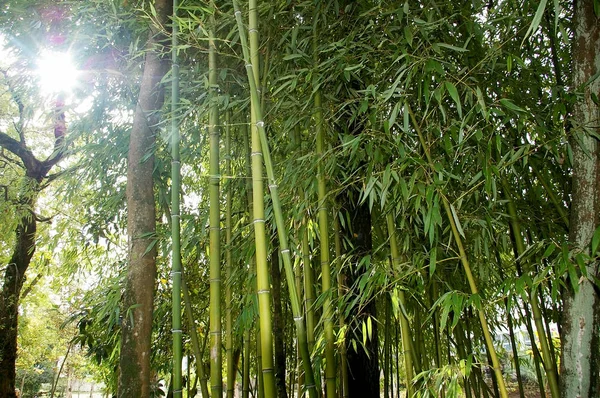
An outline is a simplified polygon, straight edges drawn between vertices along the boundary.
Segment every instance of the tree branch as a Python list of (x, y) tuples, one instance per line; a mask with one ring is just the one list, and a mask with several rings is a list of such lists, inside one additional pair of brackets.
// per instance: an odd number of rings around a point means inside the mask
[(34, 177), (33, 172), (40, 169), (42, 165), (41, 163), (25, 145), (25, 144), (18, 141), (14, 139), (5, 133), (0, 132), (0, 146), (6, 149), (12, 153), (20, 158), (23, 163), (28, 175)]

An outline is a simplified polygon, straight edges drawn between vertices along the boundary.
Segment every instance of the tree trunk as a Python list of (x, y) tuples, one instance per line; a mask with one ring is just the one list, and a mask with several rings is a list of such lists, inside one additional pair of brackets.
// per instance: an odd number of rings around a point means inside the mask
[[(128, 270), (123, 300), (122, 337), (118, 381), (118, 397), (125, 398), (150, 397), (150, 356), (153, 306), (156, 270), (156, 260), (155, 237), (156, 223), (153, 176), (154, 160), (153, 152), (156, 140), (155, 128), (158, 122), (158, 112), (164, 103), (164, 88), (160, 82), (167, 70), (168, 64), (161, 56), (157, 46), (160, 41), (158, 27), (151, 27), (141, 85), (131, 133), (128, 157), (127, 186), (126, 192), (128, 215), (127, 220), (128, 242)], [(166, 24), (172, 5), (169, 0), (155, 0), (158, 23)]]
[[(354, 337), (357, 339), (356, 350), (353, 344), (348, 344), (347, 353), (349, 398), (380, 397), (378, 346), (377, 315), (375, 301), (371, 299), (362, 307), (362, 311), (358, 312), (357, 308), (353, 308), (347, 320), (350, 330), (357, 330)], [(361, 262), (365, 257), (370, 255), (372, 251), (371, 215), (368, 204), (357, 205), (354, 201), (359, 195), (355, 192), (346, 192), (340, 199), (344, 212), (348, 213), (350, 224), (346, 224), (342, 231), (346, 239), (355, 250), (348, 253), (352, 256), (351, 269), (346, 273), (348, 286), (353, 286), (364, 273), (369, 271), (370, 264)], [(366, 322), (371, 316), (372, 331), (371, 338), (366, 338), (366, 345), (363, 347), (362, 322)]]
[(25, 179), (22, 190), (19, 194), (19, 203), (22, 210), (16, 232), (15, 247), (5, 271), (0, 298), (0, 398), (11, 398), (16, 397), (15, 390), (18, 324), (18, 308), (26, 272), (32, 260), (36, 247), (35, 243), (37, 227), (34, 211), (35, 205), (40, 189), (40, 185), (54, 165), (58, 163), (64, 156), (65, 151), (64, 140), (66, 129), (63, 100), (59, 96), (55, 101), (54, 128), (54, 151), (45, 161), (38, 160), (27, 146), (23, 136), (20, 142), (0, 131), (0, 149), (5, 149), (21, 159), (25, 173)]
[[(574, 106), (574, 126), (571, 144), (573, 156), (573, 184), (570, 229), (570, 240), (573, 250), (577, 253), (596, 255), (589, 252), (589, 245), (598, 223), (598, 216), (600, 185), (600, 176), (598, 172), (598, 156), (597, 141), (589, 133), (599, 133), (598, 123), (600, 119), (599, 109), (591, 95), (600, 93), (600, 80), (596, 77), (590, 84), (586, 85), (600, 69), (600, 21), (594, 10), (594, 0), (574, 1), (574, 39), (572, 51), (573, 55), (573, 87), (583, 91), (583, 96)], [(587, 277), (583, 276), (568, 283), (564, 295), (564, 311), (562, 319), (562, 347), (561, 366), (562, 398), (587, 397), (598, 396), (600, 365), (598, 324), (600, 320), (599, 300), (592, 281), (598, 276), (597, 262), (591, 261), (586, 265)]]
[[(17, 356), (17, 336), (19, 296), (24, 282), (25, 274), (35, 250), (36, 220), (29, 214), (23, 216), (16, 231), (17, 238), (13, 254), (5, 272), (0, 307), (0, 397), (12, 398), (16, 397), (15, 392), (16, 369), (15, 364)], [(34, 199), (29, 198), (29, 206), (33, 205)]]

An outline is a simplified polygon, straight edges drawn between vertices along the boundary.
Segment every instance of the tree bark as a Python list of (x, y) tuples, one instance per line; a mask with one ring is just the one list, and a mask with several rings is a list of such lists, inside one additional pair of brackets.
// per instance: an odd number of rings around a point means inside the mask
[[(353, 344), (347, 344), (348, 384), (350, 398), (379, 397), (380, 393), (379, 372), (377, 315), (375, 301), (370, 297), (360, 311), (355, 307), (346, 320), (350, 330), (356, 330), (353, 337), (357, 339), (356, 350)], [(344, 212), (348, 213), (350, 222), (341, 231), (354, 250), (348, 252), (352, 257), (352, 268), (346, 273), (348, 286), (352, 287), (365, 272), (369, 272), (369, 264), (361, 264), (361, 259), (372, 254), (371, 214), (367, 203), (361, 205), (355, 204), (355, 198), (359, 197), (358, 192), (347, 192), (342, 195), (340, 202)], [(371, 316), (372, 331), (371, 338), (366, 338), (366, 345), (363, 346), (362, 323), (366, 321)]]
[(66, 133), (66, 126), (62, 100), (58, 98), (55, 104), (54, 131), (55, 140), (54, 145), (54, 152), (44, 161), (37, 160), (23, 139), (19, 141), (0, 131), (0, 148), (4, 148), (19, 158), (25, 171), (25, 182), (19, 196), (19, 204), (22, 209), (16, 232), (16, 238), (15, 247), (5, 271), (0, 298), (0, 397), (12, 398), (16, 396), (15, 391), (18, 324), (18, 308), (26, 272), (32, 260), (36, 247), (36, 237), (37, 225), (34, 210), (40, 189), (41, 183), (47, 176), (49, 172), (64, 156), (64, 137)]
[[(158, 48), (161, 37), (158, 27), (152, 26), (150, 30), (150, 37), (146, 45), (146, 53), (144, 69), (130, 139), (128, 158), (127, 185), (126, 194), (128, 214), (127, 220), (128, 242), (128, 270), (123, 298), (123, 312), (121, 348), (118, 381), (118, 397), (123, 398), (150, 397), (150, 356), (153, 306), (156, 272), (156, 260), (155, 237), (156, 223), (153, 176), (154, 160), (153, 152), (156, 141), (156, 128), (158, 121), (158, 112), (164, 103), (164, 86), (160, 83), (167, 70), (168, 64)], [(166, 24), (172, 5), (170, 0), (155, 0), (157, 20), (162, 25)]]
[[(575, 254), (580, 253), (595, 255), (589, 252), (589, 245), (599, 220), (598, 210), (600, 206), (600, 174), (598, 170), (598, 143), (589, 133), (599, 133), (600, 112), (592, 97), (592, 93), (598, 94), (600, 90), (600, 79), (592, 77), (600, 71), (600, 21), (594, 10), (594, 0), (574, 1), (574, 41), (572, 49), (573, 57), (573, 85), (578, 91), (583, 90), (583, 97), (575, 104), (573, 115), (574, 125), (571, 143), (573, 155), (573, 181), (572, 202), (569, 239)], [(600, 375), (599, 334), (600, 311), (597, 292), (592, 281), (598, 276), (597, 261), (590, 261), (586, 266), (587, 278), (584, 274), (576, 281), (571, 280), (564, 292), (564, 310), (562, 319), (561, 396), (567, 398), (598, 396)]]

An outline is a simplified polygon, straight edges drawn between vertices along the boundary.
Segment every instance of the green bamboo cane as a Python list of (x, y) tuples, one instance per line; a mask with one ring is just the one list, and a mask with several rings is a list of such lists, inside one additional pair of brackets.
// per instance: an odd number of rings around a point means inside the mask
[[(555, 364), (555, 359), (552, 357), (545, 328), (539, 303), (538, 290), (534, 286), (528, 293), (532, 312), (541, 347), (542, 362), (548, 381), (552, 398), (558, 398), (560, 395), (557, 370)], [(516, 250), (515, 256), (519, 258), (525, 251), (524, 239), (521, 233), (520, 225), (518, 221), (516, 208), (512, 198), (508, 184), (503, 178), (501, 182), (504, 189), (510, 220), (510, 225), (514, 235)], [(531, 267), (527, 261), (523, 261), (523, 264), (525, 273), (531, 273)]]
[[(267, 174), (279, 240), (281, 254), (283, 259), (293, 315), (298, 339), (298, 343), (305, 370), (306, 383), (305, 387), (308, 391), (311, 398), (316, 398), (316, 389), (308, 347), (303, 315), (300, 309), (300, 301), (295, 288), (294, 275), (287, 238), (287, 234), (280, 203), (278, 191), (266, 135), (263, 118), (256, 81), (256, 66), (254, 62), (250, 63), (250, 52), (247, 45), (246, 36), (239, 8), (236, 0), (233, 0), (236, 18), (245, 61), (252, 102), (254, 106), (255, 125), (259, 133), (260, 143), (259, 147), (262, 151)], [(256, 26), (250, 23), (250, 34), (255, 37), (256, 43), (251, 43), (254, 49), (258, 47), (257, 32)], [(255, 0), (250, 0), (250, 16), (254, 15), (252, 10), (256, 8)], [(263, 232), (264, 230), (264, 219), (263, 221)]]
[(200, 380), (201, 392), (201, 396), (204, 398), (209, 398), (209, 394), (207, 382), (207, 377), (204, 371), (204, 368), (202, 360), (202, 352), (198, 338), (197, 330), (195, 326), (190, 294), (187, 285), (184, 275), (182, 273), (182, 281), (181, 285), (185, 307), (185, 311), (189, 329), (189, 335), (192, 343), (192, 347), (196, 360), (196, 373)]
[[(256, 126), (256, 108), (260, 108), (260, 101), (257, 93), (255, 96), (251, 96), (251, 159), (253, 191), (253, 220), (256, 249), (255, 253), (257, 278), (257, 289), (259, 313), (259, 337), (257, 341), (257, 347), (260, 351), (259, 376), (259, 397), (263, 393), (266, 398), (276, 398), (276, 392), (274, 374), (274, 359), (272, 335), (271, 303), (267, 255), (267, 236), (265, 226), (263, 171), (261, 157), (263, 156)], [(249, 0), (249, 10), (250, 50), (244, 37), (245, 62), (250, 66), (247, 70), (252, 81), (258, 80), (259, 63), (258, 54), (258, 17), (256, 0)], [(241, 15), (238, 19), (241, 24)]]
[[(232, 197), (231, 180), (228, 180), (226, 190), (226, 219), (225, 223), (226, 233), (226, 283), (225, 287), (226, 319), (226, 349), (227, 371), (227, 398), (233, 398), (234, 394), (235, 378), (236, 379), (233, 355), (233, 319), (232, 308), (233, 304), (232, 279), (233, 268), (231, 247), (232, 241)], [(225, 163), (226, 175), (229, 179), (232, 175), (231, 164), (231, 133), (230, 122), (231, 116), (229, 110), (225, 115), (226, 121), (225, 130), (226, 134), (225, 147)]]
[(315, 337), (314, 333), (315, 327), (314, 304), (315, 300), (314, 283), (314, 275), (310, 258), (310, 254), (307, 215), (305, 215), (303, 221), (301, 248), (303, 261), (304, 299), (306, 319), (307, 339), (309, 350), (312, 352), (315, 342)]
[[(472, 295), (478, 294), (478, 290), (475, 279), (472, 273), (470, 265), (452, 212), (447, 198), (443, 195), (441, 195), (444, 208), (451, 227), (452, 233), (458, 247), (459, 253), (459, 257), (463, 266)], [(478, 314), (479, 320), (482, 328), (486, 345), (492, 360), (492, 367), (497, 378), (498, 382), (499, 391), (502, 398), (508, 398), (508, 395), (497, 355), (485, 316), (483, 308), (478, 308)], [(410, 118), (417, 133), (428, 163), (433, 172), (435, 168), (432, 158), (417, 120), (408, 103), (406, 103), (406, 109), (409, 113)]]
[[(337, 273), (338, 297), (341, 297), (345, 294), (344, 289), (344, 277), (342, 271), (342, 250), (340, 228), (337, 214), (334, 218), (334, 235), (335, 257), (335, 262)], [(349, 380), (347, 360), (347, 351), (345, 338), (343, 339), (340, 345), (340, 366), (341, 370), (340, 381), (340, 396), (343, 398), (348, 398), (349, 394)], [(340, 312), (338, 322), (341, 330), (345, 329), (345, 322), (343, 314)]]
[(181, 259), (180, 236), (180, 192), (181, 184), (180, 161), (180, 136), (178, 122), (179, 82), (179, 68), (177, 56), (178, 38), (178, 25), (177, 16), (178, 0), (173, 0), (172, 46), (171, 50), (172, 62), (172, 92), (171, 101), (172, 113), (171, 117), (172, 163), (172, 208), (171, 217), (172, 239), (172, 322), (173, 350), (173, 398), (182, 398), (182, 343), (181, 310)]
[[(302, 221), (303, 226), (302, 231), (301, 249), (303, 266), (304, 298), (304, 311), (306, 322), (306, 327), (307, 343), (309, 352), (312, 353), (315, 345), (315, 339), (316, 321), (314, 304), (316, 299), (314, 276), (314, 271), (311, 263), (309, 242), (308, 225), (308, 215), (305, 214)], [(321, 385), (319, 372), (315, 370), (317, 385)], [(303, 191), (300, 195), (304, 196)], [(297, 291), (301, 291), (299, 288)]]
[(250, 328), (244, 331), (243, 341), (244, 349), (243, 363), (242, 378), (242, 398), (249, 398), (250, 394), (250, 355), (251, 351), (250, 346)]
[(218, 105), (216, 101), (217, 93), (217, 72), (216, 49), (214, 32), (215, 20), (211, 14), (209, 32), (209, 50), (208, 54), (209, 72), (208, 80), (209, 84), (209, 116), (208, 127), (210, 151), (209, 170), (209, 200), (210, 204), (209, 215), (209, 228), (210, 249), (209, 253), (210, 279), (210, 332), (211, 338), (210, 361), (211, 387), (211, 396), (215, 398), (222, 398), (222, 352), (221, 348), (222, 338), (221, 307), (221, 275), (220, 252), (220, 219), (219, 198), (220, 180), (219, 157), (219, 130), (218, 126), (219, 120)]
[(325, 140), (324, 139), (323, 117), (321, 91), (317, 87), (318, 76), (317, 27), (318, 23), (315, 19), (313, 35), (313, 54), (315, 71), (313, 75), (314, 99), (314, 115), (316, 135), (316, 153), (318, 161), (317, 171), (318, 191), (318, 214), (320, 238), (320, 252), (322, 293), (325, 298), (323, 304), (323, 320), (325, 340), (325, 368), (326, 390), (328, 397), (336, 397), (336, 379), (335, 342), (333, 320), (333, 311), (331, 303), (332, 292), (330, 263), (329, 240), (329, 228), (327, 198), (327, 191), (323, 161)]
[[(414, 395), (414, 388), (412, 384), (412, 381), (414, 377), (411, 346), (412, 341), (409, 322), (403, 312), (406, 307), (406, 302), (405, 295), (403, 290), (399, 290), (398, 295), (400, 305), (402, 306), (402, 310), (399, 315), (400, 316), (401, 336), (406, 375), (407, 398), (412, 398)], [(392, 213), (389, 211), (386, 217), (391, 252), (392, 262), (395, 270), (398, 270), (401, 266), (400, 254), (396, 237), (394, 217)]]

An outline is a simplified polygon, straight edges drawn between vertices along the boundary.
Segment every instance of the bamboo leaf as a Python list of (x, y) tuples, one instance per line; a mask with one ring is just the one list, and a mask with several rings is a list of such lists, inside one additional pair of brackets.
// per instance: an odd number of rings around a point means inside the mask
[(429, 272), (430, 275), (428, 276), (432, 277), (434, 275), (436, 268), (436, 262), (437, 252), (436, 248), (433, 248), (430, 252)]
[(445, 85), (448, 92), (456, 104), (459, 117), (462, 118), (462, 108), (460, 98), (456, 87), (453, 83), (449, 82), (446, 82)]
[(465, 236), (461, 226), (460, 221), (457, 215), (457, 213), (453, 205), (451, 203), (450, 205), (451, 211), (453, 216), (456, 227), (460, 235), (464, 238), (465, 238)]
[(511, 110), (518, 112), (526, 112), (524, 109), (514, 104), (511, 100), (504, 98), (502, 99), (500, 99), (499, 102), (505, 107)]
[(440, 47), (441, 47), (455, 51), (460, 52), (467, 52), (468, 50), (468, 49), (444, 43), (435, 43)]
[(529, 36), (533, 34), (537, 29), (538, 28), (542, 18), (547, 4), (547, 0), (541, 0), (533, 19), (531, 24), (528, 29), (522, 41), (521, 46), (523, 45), (525, 41), (529, 38)]

